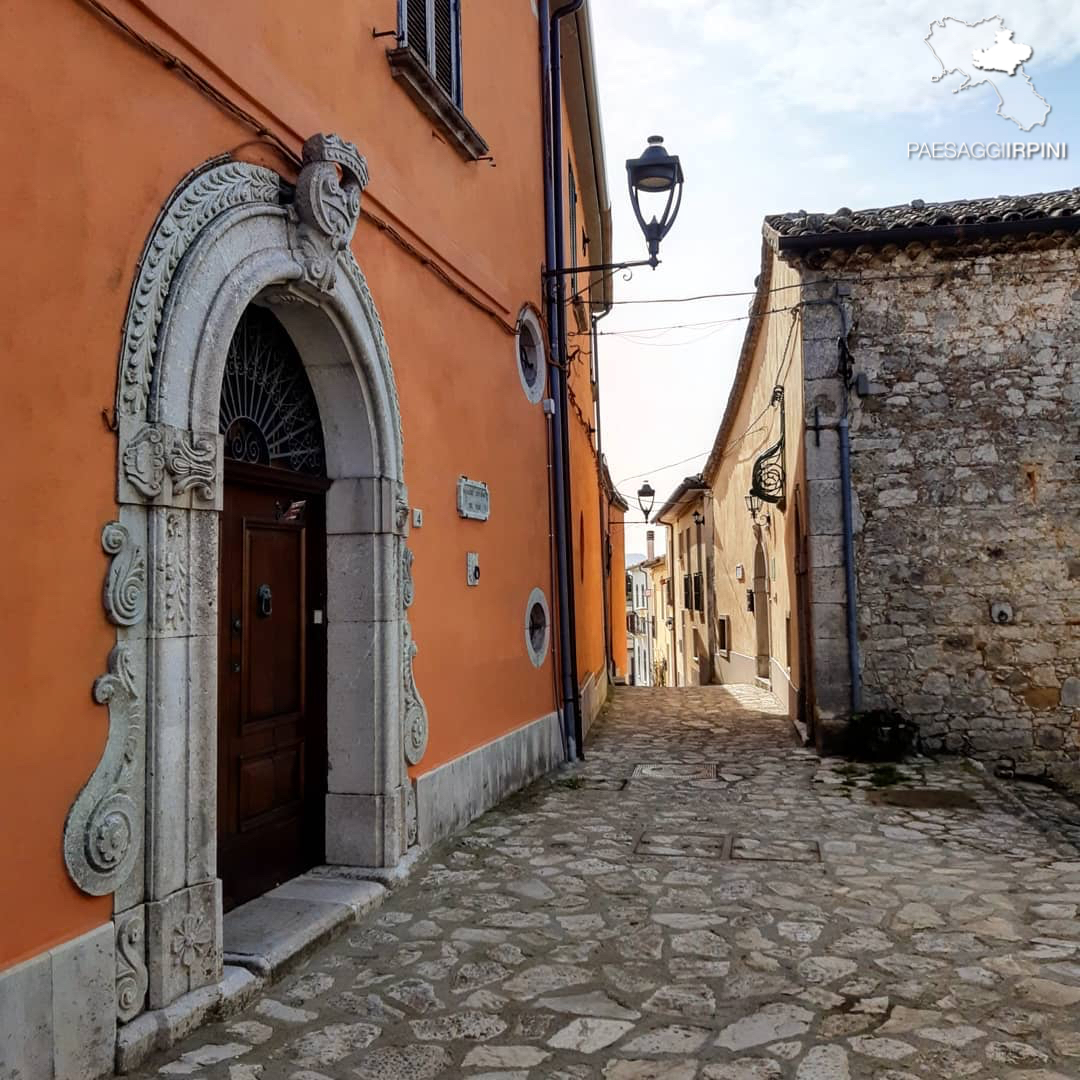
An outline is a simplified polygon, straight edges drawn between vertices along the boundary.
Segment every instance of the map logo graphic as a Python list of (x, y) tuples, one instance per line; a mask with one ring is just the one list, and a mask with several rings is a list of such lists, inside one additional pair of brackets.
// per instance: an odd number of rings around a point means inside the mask
[(956, 93), (986, 84), (993, 89), (999, 101), (997, 115), (1016, 124), (1023, 132), (1045, 123), (1052, 107), (1038, 92), (1023, 66), (1033, 55), (1032, 46), (1014, 41), (1014, 31), (1008, 29), (1000, 16), (993, 16), (971, 24), (948, 16), (932, 23), (925, 42), (941, 66), (941, 72), (932, 78), (935, 83), (952, 74), (964, 75), (964, 82), (952, 91)]

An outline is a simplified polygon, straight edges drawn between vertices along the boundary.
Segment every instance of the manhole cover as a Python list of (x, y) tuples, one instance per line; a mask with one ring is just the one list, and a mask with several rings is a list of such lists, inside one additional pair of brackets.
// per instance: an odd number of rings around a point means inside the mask
[(724, 834), (712, 835), (704, 834), (670, 833), (651, 831), (643, 834), (635, 848), (635, 854), (652, 856), (706, 859), (723, 859), (729, 838)]
[(635, 766), (632, 777), (636, 779), (671, 780), (690, 780), (715, 779), (717, 774), (717, 764), (696, 764), (674, 763), (669, 764), (651, 763), (642, 763)]
[(820, 850), (817, 841), (771, 838), (735, 837), (732, 844), (731, 858), (736, 860), (763, 861), (820, 862)]
[(953, 809), (978, 810), (978, 805), (975, 799), (967, 792), (951, 789), (903, 789), (881, 790), (869, 791), (867, 798), (870, 803), (912, 809)]

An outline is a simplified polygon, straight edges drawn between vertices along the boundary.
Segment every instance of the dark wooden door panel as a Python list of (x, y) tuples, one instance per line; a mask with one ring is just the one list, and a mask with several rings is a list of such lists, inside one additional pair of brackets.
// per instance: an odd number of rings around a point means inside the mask
[(314, 614), (325, 606), (325, 569), (324, 482), (315, 482), (274, 469), (227, 468), (221, 542), (219, 704), (219, 868), (227, 909), (255, 896), (324, 859), (323, 818), (326, 785), (325, 664), (324, 626)]
[(295, 522), (280, 523), (245, 517), (244, 526), (245, 552), (243, 593), (247, 610), (244, 620), (243, 684), (247, 699), (243, 719), (245, 726), (304, 712), (305, 594), (305, 527)]

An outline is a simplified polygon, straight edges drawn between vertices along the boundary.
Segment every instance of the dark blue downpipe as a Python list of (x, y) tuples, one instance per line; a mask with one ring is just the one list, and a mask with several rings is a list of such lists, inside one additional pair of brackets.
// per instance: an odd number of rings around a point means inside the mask
[[(562, 691), (563, 731), (568, 762), (582, 757), (582, 724), (576, 652), (576, 628), (572, 549), (570, 543), (571, 498), (569, 472), (569, 437), (565, 300), (561, 276), (546, 280), (544, 286), (549, 336), (549, 382), (554, 403), (553, 426), (553, 463), (559, 617), (558, 621)], [(562, 267), (566, 242), (563, 215), (561, 71), (560, 20), (583, 7), (584, 0), (573, 0), (550, 13), (550, 0), (539, 0), (544, 144), (545, 263), (548, 270)]]
[(851, 711), (853, 715), (862, 711), (861, 661), (858, 635), (853, 516), (853, 503), (851, 479), (851, 460), (847, 394), (845, 390), (844, 399), (844, 414), (838, 423), (840, 453), (843, 525), (844, 562), (846, 593), (846, 616), (851, 694)]

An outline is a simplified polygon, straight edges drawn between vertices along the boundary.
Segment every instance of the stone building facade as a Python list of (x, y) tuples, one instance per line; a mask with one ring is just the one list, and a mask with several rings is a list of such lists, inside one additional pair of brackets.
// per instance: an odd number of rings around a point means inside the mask
[[(804, 298), (839, 298), (804, 312), (807, 425), (836, 418), (844, 396), (837, 364), (848, 368), (856, 579), (863, 707), (895, 709), (916, 722), (923, 748), (971, 754), (1036, 775), (1080, 754), (1080, 258), (1075, 232), (1052, 233), (830, 251), (823, 265), (803, 271)], [(827, 456), (808, 452), (808, 461), (823, 462)]]
[[(756, 521), (766, 520), (762, 595), (773, 613), (764, 633), (744, 618), (730, 619), (726, 644), (732, 656), (767, 653), (757, 673), (786, 678), (790, 712), (822, 746), (843, 746), (852, 713), (895, 711), (915, 723), (923, 750), (974, 754), (1006, 772), (1064, 774), (1080, 754), (1080, 195), (1080, 189), (1043, 195), (904, 206), (828, 215), (797, 213), (766, 218), (763, 265), (735, 384), (706, 474), (715, 500), (717, 588), (722, 597), (728, 571), (749, 573), (752, 545), (744, 502), (770, 452), (781, 486), (759, 506)], [(785, 445), (750, 438), (780, 369), (764, 357), (773, 339), (792, 343), (800, 378), (784, 380), (788, 420)], [(750, 681), (726, 656), (717, 671), (723, 681)]]

